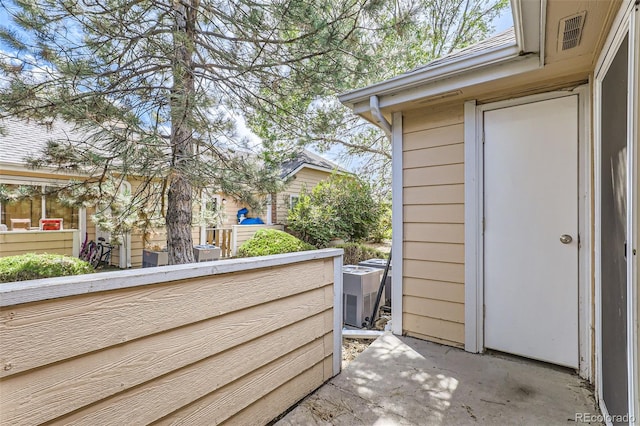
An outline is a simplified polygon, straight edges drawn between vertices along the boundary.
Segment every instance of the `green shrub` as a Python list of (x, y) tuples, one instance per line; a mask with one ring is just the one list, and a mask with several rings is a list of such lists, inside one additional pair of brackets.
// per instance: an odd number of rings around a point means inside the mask
[(37, 254), (32, 253), (22, 255), (0, 258), (0, 283), (20, 281), (44, 278), (85, 274), (94, 272), (94, 268), (87, 262), (74, 257), (52, 254)]
[(392, 211), (390, 203), (380, 203), (380, 215), (378, 221), (372, 229), (369, 235), (369, 239), (373, 242), (380, 243), (386, 240), (390, 240), (392, 237)]
[(380, 211), (379, 205), (373, 198), (371, 187), (368, 183), (356, 177), (334, 174), (328, 180), (322, 181), (309, 192), (304, 187), (296, 205), (288, 214), (288, 225), (291, 230), (304, 241), (319, 247), (325, 247), (330, 240), (335, 238), (353, 242), (365, 239), (374, 228), (378, 222)]
[(336, 248), (341, 248), (344, 250), (343, 265), (357, 265), (359, 262), (374, 258), (388, 259), (388, 254), (374, 248), (358, 243), (347, 243), (345, 244), (337, 245)]
[(245, 242), (238, 248), (238, 257), (246, 257), (261, 256), (309, 250), (316, 248), (285, 232), (272, 229), (260, 229), (255, 233), (253, 237)]

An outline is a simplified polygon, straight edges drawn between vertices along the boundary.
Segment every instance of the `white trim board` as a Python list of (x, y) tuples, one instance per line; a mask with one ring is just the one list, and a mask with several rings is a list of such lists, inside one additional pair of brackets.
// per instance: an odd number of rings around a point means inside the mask
[(155, 284), (172, 281), (238, 272), (285, 265), (312, 260), (342, 257), (345, 252), (341, 249), (323, 249), (316, 250), (248, 258), (239, 258), (226, 260), (138, 269), (73, 276), (15, 282), (0, 285), (0, 306), (11, 306), (19, 304), (75, 295)]
[(345, 175), (350, 173), (343, 171), (336, 167), (337, 168), (328, 168), (315, 165), (308, 163), (304, 163), (283, 177), (286, 179), (296, 174), (303, 169), (306, 168), (313, 170), (324, 171), (322, 172), (343, 174)]
[[(600, 200), (602, 191), (601, 184), (602, 178), (600, 170), (602, 160), (601, 122), (602, 81), (612, 62), (625, 36), (629, 33), (629, 78), (628, 115), (631, 119), (628, 123), (628, 163), (632, 168), (627, 177), (627, 246), (637, 250), (637, 242), (634, 238), (637, 231), (638, 223), (637, 186), (637, 159), (632, 157), (638, 150), (638, 82), (640, 71), (638, 47), (640, 43), (639, 15), (638, 8), (633, 1), (629, 1), (622, 6), (617, 15), (596, 64), (593, 93), (594, 117), (593, 129), (594, 135), (594, 179), (595, 185), (594, 196), (595, 200)], [(636, 253), (634, 261), (627, 262), (627, 327), (629, 331), (627, 337), (628, 409), (635, 419), (631, 424), (640, 424), (640, 395), (638, 372), (640, 368), (638, 364), (638, 257)], [(595, 250), (592, 260), (595, 270), (595, 359), (596, 397), (600, 407), (605, 415), (608, 411), (602, 396), (602, 314), (601, 310), (602, 290), (602, 274), (600, 260), (602, 250), (600, 240), (602, 231), (600, 226), (602, 214), (600, 203), (595, 202)], [(607, 418), (607, 425), (612, 423)]]
[(582, 86), (572, 91), (555, 91), (477, 106), (474, 101), (465, 102), (465, 350), (472, 352), (482, 352), (484, 348), (484, 274), (483, 270), (484, 260), (483, 246), (484, 242), (483, 225), (484, 215), (483, 197), (484, 199), (483, 118), (484, 112), (492, 110), (562, 97), (577, 95), (579, 100), (579, 187), (580, 196), (579, 213), (579, 232), (581, 244), (579, 255), (579, 303), (580, 376), (589, 379), (591, 370), (591, 342), (589, 338), (589, 331), (591, 326), (590, 303), (590, 267), (589, 258), (591, 237), (586, 215), (590, 201), (588, 188), (590, 173), (588, 148), (589, 116), (586, 107), (588, 103), (588, 87)]

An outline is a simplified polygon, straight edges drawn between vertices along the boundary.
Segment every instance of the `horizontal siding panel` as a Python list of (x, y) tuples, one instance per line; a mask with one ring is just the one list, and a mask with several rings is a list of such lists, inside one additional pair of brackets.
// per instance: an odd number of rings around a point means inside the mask
[(458, 144), (410, 151), (403, 153), (403, 169), (407, 169), (463, 163), (464, 161), (464, 145), (462, 143)]
[(451, 346), (460, 348), (464, 348), (464, 343), (450, 341), (450, 340), (438, 338), (437, 337), (429, 336), (420, 333), (409, 331), (405, 331), (405, 335), (409, 337), (413, 337), (419, 339), (429, 341), (448, 346)]
[[(0, 331), (3, 337), (0, 359), (12, 359), (12, 369), (0, 371), (2, 377), (113, 345), (122, 343), (164, 330), (178, 327), (280, 298), (325, 286), (333, 282), (333, 260), (318, 260), (298, 264), (237, 274), (228, 274), (185, 281), (178, 286), (171, 283), (133, 288), (101, 294), (97, 293), (58, 301), (54, 300), (17, 306), (12, 309), (13, 317), (0, 323)], [(199, 298), (191, 298), (188, 310), (184, 304), (185, 297), (190, 294), (198, 294)], [(290, 277), (296, 278), (293, 285)]]
[(403, 199), (404, 205), (423, 205), (446, 204), (464, 204), (464, 184), (455, 184), (453, 185), (421, 186), (409, 187), (405, 187), (403, 191)]
[(6, 232), (0, 233), (0, 244), (23, 243), (37, 243), (67, 241), (72, 241), (76, 233), (71, 231), (8, 231)]
[(464, 142), (464, 124), (459, 124), (431, 129), (405, 134), (403, 140), (403, 150), (408, 151), (462, 143)]
[(405, 188), (412, 187), (418, 187), (434, 185), (464, 184), (464, 164), (452, 164), (450, 165), (434, 166), (403, 170), (403, 185)]
[(464, 344), (464, 324), (443, 320), (407, 313), (403, 313), (403, 331), (415, 333), (430, 337), (441, 339), (460, 344)]
[(464, 304), (418, 297), (410, 296), (403, 296), (403, 311), (407, 313), (439, 319), (460, 323), (464, 323)]
[(464, 283), (464, 264), (425, 261), (415, 260), (407, 260), (405, 259), (403, 263), (403, 276), (409, 277), (451, 282)]
[(464, 107), (462, 103), (458, 102), (454, 105), (443, 106), (436, 109), (432, 108), (427, 108), (403, 112), (403, 131), (404, 135), (414, 132), (441, 127), (449, 126), (459, 124), (464, 122)]
[(423, 223), (464, 223), (464, 204), (440, 204), (438, 205), (414, 205), (404, 206), (404, 222)]
[[(83, 294), (0, 308), (0, 358), (4, 365), (0, 398), (0, 423), (5, 424), (55, 424), (66, 425), (180, 423), (210, 425), (230, 420), (252, 424), (258, 417), (263, 425), (333, 376), (333, 257), (256, 269), (136, 287)], [(106, 284), (121, 273), (97, 279), (97, 285)], [(71, 350), (52, 342), (63, 341)], [(24, 361), (25, 353), (36, 359)]]
[(464, 244), (464, 224), (437, 224), (415, 223), (404, 223), (404, 241), (419, 242), (430, 242), (455, 243)]
[(28, 248), (20, 249), (13, 249), (9, 247), (4, 252), (4, 250), (0, 252), (0, 257), (16, 256), (30, 253), (45, 254), (53, 254), (69, 256), (73, 255), (73, 248), (63, 248), (39, 249)]
[(464, 263), (464, 244), (434, 243), (410, 242), (405, 242), (404, 245), (403, 255), (405, 259), (435, 261), (455, 263)]
[[(238, 426), (268, 424), (273, 418), (268, 411), (264, 409), (264, 406), (271, 407), (274, 412), (284, 413), (288, 408), (293, 406), (299, 399), (298, 395), (305, 395), (309, 394), (317, 388), (317, 382), (323, 383), (323, 371), (324, 367), (322, 363), (318, 363), (310, 369), (297, 376), (265, 396), (261, 399), (259, 404), (254, 403), (231, 418), (225, 421), (225, 425), (229, 426), (236, 425)], [(168, 422), (164, 421), (159, 424), (171, 424)]]
[[(272, 332), (283, 326), (294, 324), (286, 329), (291, 333), (305, 332), (319, 336), (326, 332), (326, 316), (331, 314), (332, 297), (327, 297), (327, 293), (332, 293), (332, 285), (327, 287), (235, 312), (141, 339), (36, 370), (27, 375), (11, 376), (2, 382), (3, 391), (0, 397), (0, 406), (17, 408), (4, 414), (17, 421), (40, 422), (49, 420), (88, 405), (97, 400), (109, 397), (125, 389), (135, 386), (257, 338)], [(61, 388), (65, 388), (65, 399), (60, 401), (59, 392)], [(36, 411), (31, 410), (32, 404), (42, 408)]]
[[(208, 395), (191, 405), (186, 406), (163, 419), (160, 424), (216, 425), (226, 420), (239, 411), (246, 408), (252, 403), (258, 400), (270, 390), (283, 385), (312, 366), (322, 362), (322, 339), (318, 339), (268, 364), (263, 366), (222, 388)], [(212, 377), (216, 377), (217, 373), (212, 370), (212, 376), (199, 379), (200, 382), (210, 382)], [(237, 358), (233, 364), (241, 364), (242, 358)], [(316, 382), (316, 388), (321, 385), (324, 381)], [(266, 412), (275, 412), (267, 409), (263, 406)]]
[(407, 277), (403, 281), (403, 291), (404, 295), (454, 302), (459, 303), (465, 303), (465, 295), (464, 284)]
[[(244, 408), (240, 405), (250, 403), (252, 395), (258, 393), (262, 386), (266, 389), (271, 389), (271, 384), (263, 383), (273, 376), (277, 379), (288, 378), (304, 365), (305, 369), (323, 360), (322, 345), (322, 337), (300, 346), (300, 341), (313, 338), (312, 332), (305, 336), (296, 336), (283, 329), (275, 336), (268, 335), (256, 340), (190, 366), (173, 372), (148, 383), (120, 393), (58, 420), (55, 424), (74, 425), (82, 425), (130, 424), (131, 419), (135, 419), (137, 424), (148, 424), (171, 414), (178, 415), (182, 421), (191, 424), (203, 424), (202, 420), (188, 419), (189, 415), (182, 410), (188, 409), (194, 400), (198, 406), (203, 401), (196, 401), (216, 391), (216, 409), (209, 412), (201, 409), (189, 414), (194, 417), (200, 414), (207, 414), (210, 424), (217, 424)], [(252, 377), (253, 387), (249, 389), (240, 379), (244, 376)], [(274, 370), (261, 377), (255, 374), (264, 371), (266, 366), (271, 366)], [(234, 387), (236, 392), (230, 392)]]

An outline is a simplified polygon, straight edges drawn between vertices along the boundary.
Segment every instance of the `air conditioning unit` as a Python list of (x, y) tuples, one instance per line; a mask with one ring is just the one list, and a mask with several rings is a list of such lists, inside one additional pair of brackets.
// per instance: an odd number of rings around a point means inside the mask
[[(360, 262), (358, 266), (363, 266), (375, 268), (383, 270), (383, 274), (387, 263), (386, 259), (373, 258)], [(392, 265), (390, 265), (388, 274), (385, 283), (385, 288), (384, 297), (382, 301), (383, 305), (391, 306), (391, 290), (392, 276), (391, 278)]]
[(377, 294), (383, 271), (379, 269), (354, 265), (345, 265), (342, 270), (343, 274), (343, 315), (344, 323), (354, 327), (361, 328), (366, 321), (365, 319), (371, 315), (374, 307)]

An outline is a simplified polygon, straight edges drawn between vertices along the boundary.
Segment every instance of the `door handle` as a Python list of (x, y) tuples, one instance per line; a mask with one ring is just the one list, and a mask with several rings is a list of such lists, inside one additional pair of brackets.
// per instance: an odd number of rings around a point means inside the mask
[(572, 242), (573, 240), (573, 239), (570, 235), (566, 234), (562, 234), (560, 237), (560, 242), (564, 244), (568, 244)]

